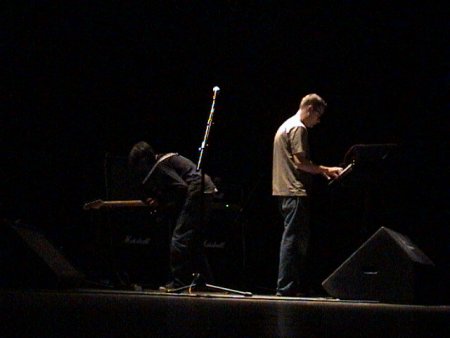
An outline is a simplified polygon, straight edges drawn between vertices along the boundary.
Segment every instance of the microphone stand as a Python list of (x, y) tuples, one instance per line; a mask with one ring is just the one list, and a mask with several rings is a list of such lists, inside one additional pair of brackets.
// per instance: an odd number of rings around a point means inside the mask
[(201, 166), (203, 158), (207, 145), (207, 143), (209, 136), (212, 124), (213, 124), (213, 120), (215, 108), (215, 103), (218, 91), (220, 91), (220, 88), (216, 85), (213, 89), (213, 99), (209, 117), (208, 119), (206, 128), (203, 140), (200, 148), (199, 149), (200, 152), (196, 170), (199, 171), (201, 170)]
[[(202, 167), (202, 162), (205, 157), (208, 140), (213, 120), (215, 108), (215, 103), (217, 94), (220, 89), (217, 85), (213, 89), (213, 99), (211, 108), (203, 140), (200, 148), (199, 149), (199, 156), (196, 169), (201, 175), (201, 218), (203, 229), (206, 221), (206, 215), (205, 186), (205, 173)], [(254, 295), (250, 292), (240, 291), (210, 284), (207, 284), (203, 278), (200, 273), (193, 273), (193, 280), (190, 285), (179, 287), (181, 288), (171, 289), (170, 292), (176, 293), (181, 292), (187, 289), (191, 290), (196, 287), (200, 287), (205, 288), (216, 291), (221, 291), (223, 292), (246, 296), (250, 296)]]

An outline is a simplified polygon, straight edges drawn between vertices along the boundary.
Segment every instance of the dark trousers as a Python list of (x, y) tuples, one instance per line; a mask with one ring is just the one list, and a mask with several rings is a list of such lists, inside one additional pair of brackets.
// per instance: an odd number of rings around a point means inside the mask
[(193, 273), (200, 273), (208, 282), (212, 282), (212, 275), (204, 250), (203, 241), (204, 243), (204, 230), (207, 225), (209, 217), (212, 198), (211, 194), (204, 194), (202, 199), (201, 193), (197, 192), (187, 195), (178, 217), (173, 231), (170, 248), (170, 262), (173, 281), (176, 286), (183, 286), (191, 283), (193, 279)]
[(309, 287), (309, 277), (305, 270), (310, 238), (309, 215), (307, 204), (307, 197), (292, 197), (279, 197), (279, 208), (284, 221), (284, 227), (280, 247), (279, 268), (277, 284), (277, 295), (293, 296), (300, 292), (306, 292)]

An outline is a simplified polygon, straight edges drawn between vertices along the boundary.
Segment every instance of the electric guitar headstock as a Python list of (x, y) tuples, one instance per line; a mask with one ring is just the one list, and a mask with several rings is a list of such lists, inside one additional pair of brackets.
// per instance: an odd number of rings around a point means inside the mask
[(91, 202), (85, 203), (83, 207), (84, 210), (97, 210), (103, 207), (104, 207), (105, 202), (103, 200), (99, 199), (98, 199)]

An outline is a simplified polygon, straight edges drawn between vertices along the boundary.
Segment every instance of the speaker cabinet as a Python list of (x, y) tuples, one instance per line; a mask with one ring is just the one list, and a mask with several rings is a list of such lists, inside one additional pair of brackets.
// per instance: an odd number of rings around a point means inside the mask
[(388, 228), (382, 227), (374, 234), (356, 251), (345, 261), (326, 279), (322, 283), (323, 288), (333, 297), (350, 300), (369, 300), (394, 303), (415, 303), (424, 301), (433, 285), (431, 279), (434, 263), (405, 236)]
[(119, 208), (111, 209), (93, 210), (89, 212), (90, 220), (83, 229), (84, 243), (83, 263), (87, 274), (96, 280), (109, 280), (120, 285), (139, 284), (148, 288), (157, 288), (167, 282), (169, 270), (169, 254), (170, 232), (169, 225), (157, 215), (152, 215), (147, 208)]
[(234, 288), (238, 288), (242, 287), (243, 281), (244, 248), (243, 227), (242, 222), (237, 222), (239, 209), (237, 205), (227, 205), (226, 203), (214, 202), (209, 222), (205, 230), (205, 236), (203, 244), (205, 251), (214, 279), (214, 283), (224, 286)]
[(63, 256), (42, 234), (32, 227), (21, 225), (13, 225), (5, 223), (1, 225), (0, 234), (0, 287), (7, 288), (49, 288), (76, 287), (81, 285), (85, 279), (84, 275), (73, 267)]

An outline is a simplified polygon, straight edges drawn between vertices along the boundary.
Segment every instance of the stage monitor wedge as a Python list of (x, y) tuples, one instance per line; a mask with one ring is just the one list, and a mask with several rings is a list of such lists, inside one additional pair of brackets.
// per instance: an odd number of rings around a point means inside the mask
[(362, 300), (410, 304), (427, 301), (425, 298), (431, 293), (433, 286), (432, 279), (434, 263), (424, 253), (405, 236), (386, 227), (381, 227), (358, 249), (333, 272), (328, 278), (323, 281), (322, 285), (329, 295), (344, 300)]
[(15, 289), (46, 289), (69, 288), (80, 287), (86, 280), (84, 274), (75, 269), (66, 259), (45, 237), (45, 236), (34, 228), (29, 226), (12, 224), (6, 222), (1, 224), (0, 241), (0, 288)]

